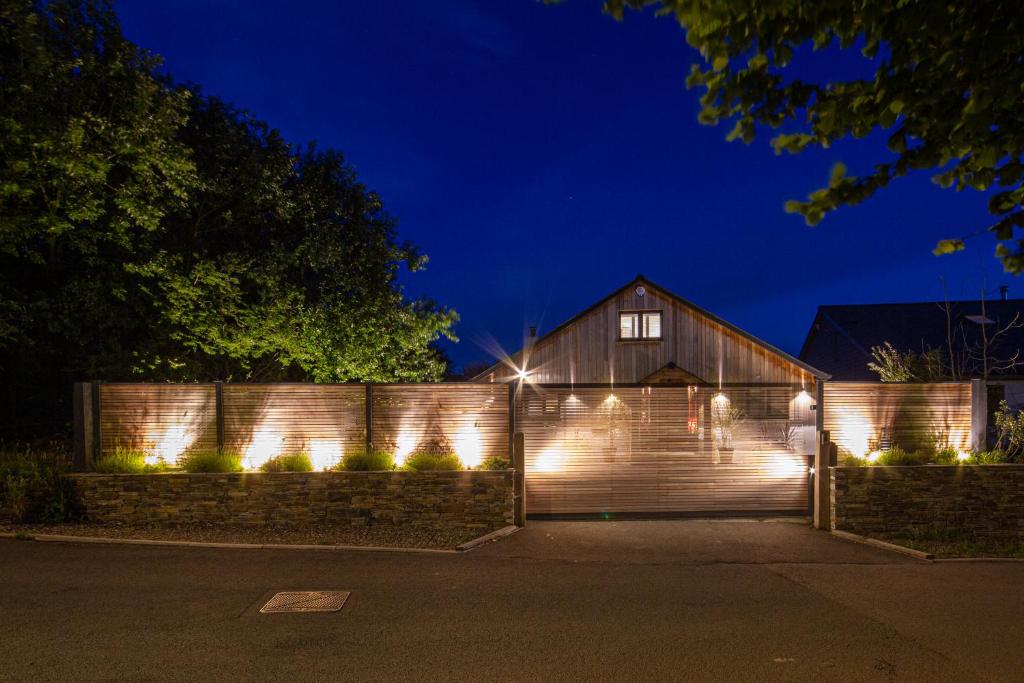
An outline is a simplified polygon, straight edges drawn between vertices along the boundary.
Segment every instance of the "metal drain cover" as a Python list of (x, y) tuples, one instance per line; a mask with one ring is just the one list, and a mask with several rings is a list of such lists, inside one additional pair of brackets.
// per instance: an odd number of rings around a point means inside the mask
[(339, 611), (344, 605), (350, 593), (349, 591), (290, 591), (276, 593), (260, 610), (261, 613), (294, 613), (317, 612), (332, 612)]

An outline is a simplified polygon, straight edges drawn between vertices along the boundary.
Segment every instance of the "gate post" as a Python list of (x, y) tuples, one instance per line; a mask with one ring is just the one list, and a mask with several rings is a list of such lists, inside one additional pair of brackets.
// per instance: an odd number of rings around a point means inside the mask
[(525, 441), (523, 432), (515, 432), (513, 441), (514, 493), (514, 525), (521, 527), (525, 526), (526, 513), (525, 504)]
[(973, 450), (978, 451), (987, 450), (988, 412), (988, 398), (986, 381), (982, 379), (972, 379), (970, 383), (971, 395), (971, 424), (970, 445)]
[(215, 412), (216, 438), (217, 452), (222, 453), (225, 446), (225, 430), (224, 407), (223, 381), (214, 381), (215, 397)]
[(816, 529), (831, 530), (831, 516), (830, 467), (832, 463), (832, 454), (836, 450), (830, 439), (830, 432), (822, 430), (818, 432), (818, 439), (815, 458), (814, 511), (813, 524)]
[(73, 458), (73, 470), (81, 472), (89, 470), (96, 456), (96, 441), (95, 426), (97, 417), (94, 413), (93, 391), (98, 391), (98, 387), (89, 382), (75, 382), (73, 388), (74, 451)]
[(373, 452), (373, 430), (372, 426), (373, 412), (373, 383), (365, 383), (365, 397), (364, 416), (365, 428), (364, 432), (365, 440), (365, 449), (367, 453)]

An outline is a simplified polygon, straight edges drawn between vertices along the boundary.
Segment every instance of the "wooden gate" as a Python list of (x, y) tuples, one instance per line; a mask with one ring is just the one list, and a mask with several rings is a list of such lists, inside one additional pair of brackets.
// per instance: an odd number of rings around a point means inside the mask
[(813, 398), (798, 387), (784, 386), (668, 387), (580, 388), (536, 385), (522, 388), (517, 417), (518, 429), (524, 433), (527, 514), (674, 513), (807, 513), (808, 455), (814, 450)]

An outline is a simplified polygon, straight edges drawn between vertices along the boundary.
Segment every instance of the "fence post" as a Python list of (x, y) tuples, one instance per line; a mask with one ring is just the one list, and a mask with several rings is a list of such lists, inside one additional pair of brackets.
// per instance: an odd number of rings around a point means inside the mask
[(515, 383), (511, 381), (508, 385), (508, 456), (515, 466), (515, 446), (514, 441), (516, 430), (516, 424)]
[(814, 511), (813, 524), (815, 528), (823, 530), (830, 530), (831, 526), (830, 473), (830, 468), (834, 447), (830, 440), (830, 432), (821, 429), (818, 434), (815, 461)]
[(74, 449), (73, 460), (73, 467), (75, 471), (86, 471), (90, 468), (95, 457), (95, 428), (93, 395), (94, 387), (92, 383), (86, 382), (75, 382), (73, 389)]
[(526, 475), (525, 464), (525, 441), (523, 432), (515, 432), (513, 439), (514, 495), (514, 522), (516, 526), (525, 527), (526, 516), (525, 501), (525, 479)]
[(988, 406), (987, 385), (984, 379), (972, 379), (970, 383), (971, 391), (971, 426), (970, 445), (973, 450), (980, 451), (987, 450), (988, 414)]
[(224, 451), (225, 443), (224, 397), (223, 392), (223, 381), (214, 381), (215, 395), (215, 413), (216, 435), (216, 446), (218, 454)]
[(364, 417), (365, 423), (365, 448), (368, 453), (373, 452), (373, 430), (372, 426), (373, 406), (373, 387), (372, 383), (365, 383), (365, 413)]

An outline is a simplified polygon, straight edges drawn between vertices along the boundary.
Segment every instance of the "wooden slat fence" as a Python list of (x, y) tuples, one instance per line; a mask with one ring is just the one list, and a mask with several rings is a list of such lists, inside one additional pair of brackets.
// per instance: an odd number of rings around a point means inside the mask
[(299, 384), (224, 384), (223, 389), (224, 448), (240, 451), (247, 466), (253, 467), (275, 454), (304, 452), (309, 454), (318, 470), (337, 464), (343, 453), (363, 449), (365, 445), (365, 387), (358, 385)]
[(448, 384), (372, 385), (372, 430), (374, 446), (394, 450), (399, 461), (417, 449), (454, 449), (464, 463), (473, 467), (489, 456), (507, 457), (509, 449), (509, 389), (507, 385), (492, 383), (452, 383)]
[(106, 454), (118, 447), (152, 452), (172, 462), (189, 450), (215, 450), (217, 445), (216, 408), (215, 386), (211, 384), (178, 385), (164, 384), (101, 384), (99, 389), (100, 403), (100, 450)]
[[(367, 447), (366, 406), (367, 386), (359, 384), (239, 384), (222, 384), (222, 448), (241, 452), (246, 465), (252, 468), (275, 454), (309, 452), (318, 470), (333, 465), (343, 454)], [(397, 449), (401, 458), (419, 448), (453, 448), (467, 465), (476, 465), (488, 456), (509, 456), (509, 390), (505, 384), (450, 383), (442, 384), (372, 385), (372, 437), (376, 448)], [(100, 416), (101, 452), (109, 452), (118, 445), (160, 455), (170, 463), (191, 451), (214, 450), (218, 447), (217, 387), (213, 384), (100, 384)]]
[(948, 445), (964, 450), (970, 447), (971, 415), (971, 390), (969, 382), (914, 384), (851, 382), (826, 382), (824, 386), (824, 428), (841, 451), (863, 456), (872, 451), (897, 445), (907, 450), (914, 450), (935, 444)]
[(813, 446), (813, 417), (811, 396), (789, 386), (727, 387), (720, 393), (709, 388), (652, 386), (609, 389), (532, 387), (524, 390), (517, 425), (525, 437), (527, 510), (529, 514), (700, 512), (710, 511), (787, 512), (807, 511), (807, 455)]

